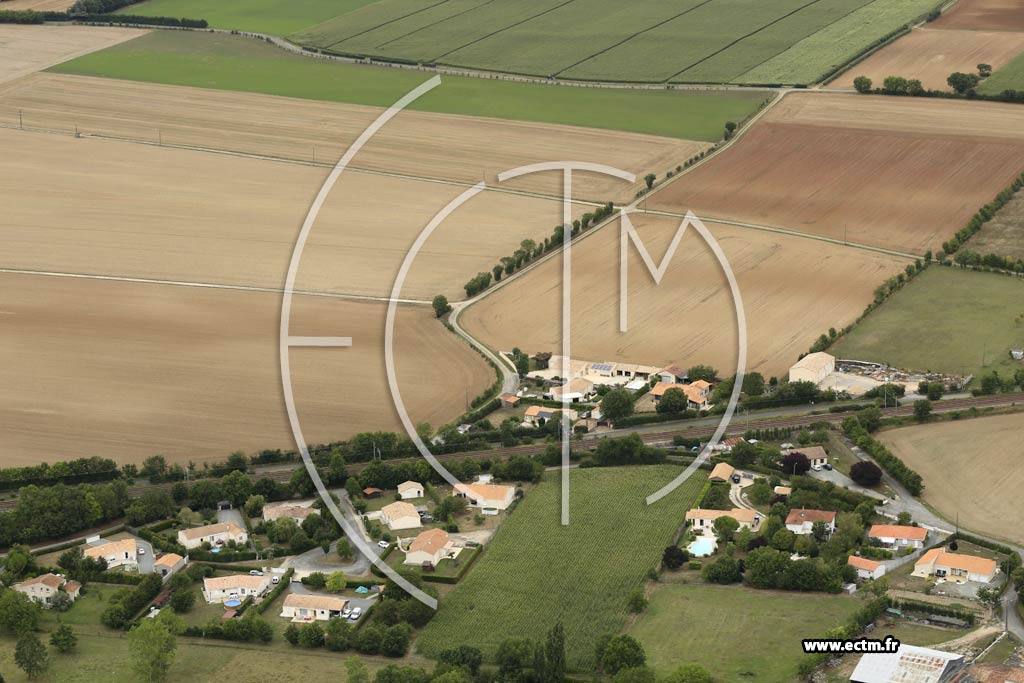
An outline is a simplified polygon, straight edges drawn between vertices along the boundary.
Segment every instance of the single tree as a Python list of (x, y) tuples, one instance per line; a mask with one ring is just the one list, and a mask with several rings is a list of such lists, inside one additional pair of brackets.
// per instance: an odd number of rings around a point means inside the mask
[(882, 471), (875, 463), (868, 461), (858, 461), (850, 467), (850, 476), (853, 481), (862, 486), (871, 487), (878, 485), (882, 478)]
[(673, 570), (678, 569), (684, 565), (689, 559), (688, 553), (677, 545), (671, 545), (664, 548), (662, 562), (665, 567)]
[(45, 646), (35, 634), (30, 632), (22, 634), (17, 641), (14, 658), (16, 665), (24, 671), (29, 679), (33, 679), (45, 672), (48, 667), (49, 661), (48, 653)]
[(923, 399), (914, 402), (913, 410), (915, 419), (920, 422), (924, 422), (928, 420), (932, 410), (932, 405), (931, 401), (927, 399)]
[(657, 176), (653, 173), (648, 173), (644, 178), (646, 184), (647, 190), (652, 188)]
[(337, 571), (328, 576), (326, 583), (326, 587), (328, 591), (338, 593), (344, 591), (347, 586), (347, 580), (343, 571)]
[(673, 387), (666, 390), (656, 405), (656, 411), (659, 413), (682, 413), (688, 408), (688, 399), (685, 393), (679, 387)]
[(69, 625), (65, 624), (60, 624), (51, 634), (50, 643), (59, 653), (68, 653), (73, 651), (77, 646), (77, 637)]
[(648, 605), (648, 601), (642, 588), (636, 588), (630, 595), (628, 601), (628, 608), (631, 613), (640, 613), (644, 611)]
[(991, 75), (993, 71), (993, 67), (989, 64), (981, 63), (977, 65), (978, 76), (983, 79), (983, 78), (987, 78)]
[(871, 78), (862, 75), (855, 78), (853, 82), (854, 87), (859, 93), (866, 94), (872, 91), (873, 82)]
[(601, 412), (604, 417), (613, 421), (631, 415), (634, 409), (634, 402), (632, 393), (625, 389), (621, 388), (610, 390), (603, 398), (601, 404)]
[(177, 643), (174, 635), (167, 625), (156, 619), (143, 619), (140, 624), (132, 629), (128, 634), (128, 645), (133, 669), (145, 683), (155, 683), (165, 680), (175, 657)]
[(447, 298), (443, 295), (439, 294), (433, 298), (432, 303), (436, 318), (440, 318), (452, 310)]
[(947, 84), (956, 92), (960, 94), (965, 94), (979, 83), (979, 77), (975, 74), (971, 74), (960, 72), (953, 72), (947, 79)]
[(369, 673), (365, 664), (361, 658), (352, 656), (345, 660), (346, 672), (346, 683), (370, 683)]

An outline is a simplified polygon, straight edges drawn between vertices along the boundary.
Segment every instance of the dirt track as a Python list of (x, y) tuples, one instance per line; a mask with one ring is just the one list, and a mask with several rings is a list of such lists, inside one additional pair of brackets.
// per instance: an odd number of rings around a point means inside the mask
[[(278, 356), (279, 295), (0, 274), (0, 354), (5, 359), (0, 374), (0, 461), (9, 466), (98, 454), (126, 463), (160, 452), (175, 461), (223, 459), (230, 451), (294, 446), (284, 407)], [(293, 349), (291, 354), (297, 406), (307, 441), (316, 442), (342, 438), (360, 430), (401, 429), (388, 391), (383, 361), (383, 305), (297, 296), (293, 314), (292, 334), (353, 336), (351, 349)], [(412, 419), (438, 425), (461, 413), (466, 401), (494, 381), (494, 373), (470, 347), (447, 332), (426, 307), (401, 309), (396, 324), (396, 356), (399, 382)]]
[(1024, 170), (1024, 110), (1014, 105), (851, 95), (788, 95), (735, 146), (692, 173), (688, 173), (651, 199), (651, 207), (679, 212), (691, 209), (700, 215), (769, 225), (836, 239), (916, 253), (937, 249), (980, 208)]
[(996, 70), (1024, 50), (1024, 32), (917, 29), (854, 66), (841, 77), (829, 84), (828, 88), (853, 88), (853, 79), (859, 76), (867, 76), (873, 80), (875, 87), (880, 87), (886, 77), (895, 75), (920, 80), (926, 89), (951, 90), (945, 79), (953, 72), (975, 73), (978, 63), (988, 63)]
[[(312, 167), (127, 143), (0, 129), (0, 190), (6, 199), (0, 237), (5, 247), (0, 267), (282, 288), (293, 246), (306, 211), (328, 170)], [(434, 214), (461, 191), (462, 187), (368, 174), (345, 173), (333, 191), (309, 240), (296, 286), (301, 289), (380, 296), (389, 295), (395, 275), (412, 242)], [(485, 191), (446, 221), (426, 244), (409, 277), (402, 296), (426, 299), (443, 292), (453, 299), (465, 296), (461, 285), (479, 270), (490, 270), (499, 256), (512, 252), (523, 238), (543, 239), (560, 220), (560, 202)]]
[[(2, 24), (0, 28), (0, 83), (7, 82), (85, 54), (114, 45), (148, 32), (143, 30), (106, 27), (25, 25)], [(34, 0), (16, 0), (0, 5), (2, 10), (35, 9), (43, 10), (64, 9), (71, 2), (38, 2)], [(65, 7), (43, 7), (49, 4), (61, 5)]]
[[(382, 109), (378, 108), (280, 97), (46, 73), (0, 88), (0, 123), (18, 123), (18, 111), (23, 110), (26, 124), (36, 127), (118, 136), (183, 145), (192, 145), (311, 161), (314, 157), (321, 162), (335, 161)], [(611, 164), (636, 173), (639, 179), (650, 170), (660, 175), (708, 145), (704, 143), (604, 130), (406, 111), (380, 131), (353, 162), (353, 167), (472, 183), (485, 179), (492, 184), (500, 171), (534, 162), (567, 159)], [(590, 175), (577, 178), (577, 196), (601, 201), (633, 197), (633, 190), (620, 181)], [(560, 194), (561, 176), (548, 173), (508, 182), (509, 187)]]
[[(629, 332), (618, 333), (618, 267), (619, 227), (615, 224), (573, 247), (573, 355), (580, 358), (665, 365), (672, 363), (687, 367), (700, 363), (711, 364), (727, 375), (735, 370), (736, 346), (735, 316), (724, 275), (698, 235), (691, 231), (684, 238), (660, 286), (655, 287), (635, 249), (630, 246), (629, 275)], [(737, 276), (746, 312), (749, 338), (748, 369), (781, 376), (819, 334), (851, 322), (865, 307), (878, 283), (906, 265), (902, 259), (810, 240), (709, 223)], [(557, 258), (468, 308), (460, 319), (466, 329), (493, 348), (507, 350), (516, 345), (530, 352), (559, 350), (561, 259)], [(660, 262), (680, 221), (666, 217), (634, 216), (633, 221), (655, 263)]]
[(922, 475), (925, 484), (924, 499), (949, 520), (958, 517), (961, 525), (970, 529), (985, 530), (993, 535), (1019, 543), (1024, 542), (1024, 534), (1020, 522), (1020, 493), (1024, 488), (1024, 468), (1020, 468), (1020, 454), (1024, 446), (1024, 415), (1012, 414), (923, 426), (907, 427), (881, 433), (879, 438), (910, 466)]

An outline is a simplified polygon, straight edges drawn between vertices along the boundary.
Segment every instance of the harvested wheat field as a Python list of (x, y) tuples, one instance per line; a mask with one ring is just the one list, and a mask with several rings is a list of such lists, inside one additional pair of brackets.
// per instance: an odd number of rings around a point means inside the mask
[(959, 519), (961, 528), (1003, 538), (1014, 543), (1024, 543), (1024, 531), (1020, 523), (1020, 493), (1024, 488), (1024, 470), (1019, 456), (1024, 449), (1024, 414), (992, 416), (925, 426), (906, 427), (880, 433), (878, 438), (923, 477), (925, 486), (923, 499), (949, 520)]
[(0, 8), (7, 11), (24, 10), (31, 10), (41, 12), (58, 12), (65, 11), (73, 5), (76, 0), (4, 0)]
[[(229, 451), (294, 447), (284, 407), (279, 370), (278, 336), (281, 296), (273, 294), (0, 273), (0, 352), (5, 360), (0, 376), (0, 458), (9, 466), (95, 455), (135, 462), (159, 452), (176, 461), (222, 459)], [(294, 300), (292, 334), (353, 336), (352, 348), (294, 349), (291, 355), (296, 400), (305, 436), (309, 442), (324, 442), (371, 429), (401, 429), (387, 386), (383, 360), (384, 304), (300, 296)], [(494, 372), (480, 356), (435, 320), (429, 307), (402, 308), (397, 319), (395, 356), (402, 395), (414, 420), (441, 424), (463, 413), (467, 393), (472, 398), (494, 381)]]
[(853, 79), (859, 76), (867, 76), (873, 80), (875, 87), (881, 87), (883, 80), (890, 75), (920, 80), (925, 88), (951, 91), (945, 79), (953, 72), (975, 73), (979, 63), (987, 63), (997, 70), (1024, 50), (1024, 32), (917, 29), (855, 65), (841, 77), (830, 83), (827, 88), (853, 89)]
[[(129, 138), (175, 145), (198, 146), (309, 162), (334, 163), (362, 131), (383, 111), (379, 108), (245, 93), (46, 73), (0, 89), (0, 123), (17, 123), (20, 110), (26, 126)], [(639, 185), (649, 170), (661, 174), (707, 147), (707, 143), (589, 128), (406, 111), (387, 124), (353, 161), (351, 167), (463, 183), (494, 182), (497, 172), (535, 162), (567, 159), (610, 164), (636, 173)], [(635, 188), (613, 178), (590, 175), (575, 182), (576, 196), (601, 201), (631, 198)], [(517, 189), (561, 195), (561, 177), (548, 172), (519, 179), (503, 184)]]
[(914, 254), (935, 250), (1024, 169), (1024, 108), (1005, 104), (853, 95), (789, 94), (730, 149), (667, 186), (649, 199), (651, 208), (682, 212), (689, 209), (703, 216), (765, 225)]
[(929, 26), (939, 29), (956, 29), (1024, 31), (1024, 6), (1017, 0), (958, 0), (955, 5)]
[[(0, 83), (10, 81), (76, 57), (120, 43), (148, 32), (144, 30), (107, 27), (76, 26), (26, 25), (0, 24)], [(28, 9), (52, 9), (47, 7), (14, 6), (21, 4), (19, 0), (3, 3), (3, 10)]]
[[(6, 199), (0, 237), (5, 247), (2, 267), (275, 288), (281, 288), (299, 228), (327, 170), (303, 165), (113, 141), (0, 129), (0, 192)], [(344, 173), (336, 185), (311, 234), (297, 282), (299, 289), (379, 296), (388, 295), (404, 256), (429, 219), (464, 188), (453, 185), (364, 173)], [(544, 239), (560, 221), (561, 202), (501, 192), (483, 192), (441, 225), (424, 247), (402, 293), (407, 298), (429, 298), (440, 292), (454, 299), (464, 296), (462, 285), (479, 270), (490, 270), (500, 256), (513, 252), (523, 238)]]
[(966, 243), (963, 248), (983, 255), (994, 254), (1004, 257), (1024, 261), (1024, 194), (1018, 192), (992, 219), (985, 223), (981, 230), (973, 236)]
[[(573, 247), (573, 310), (572, 355), (583, 359), (633, 362), (662, 366), (671, 363), (686, 367), (705, 362), (730, 375), (736, 363), (736, 334), (735, 315), (724, 274), (699, 235), (691, 230), (684, 236), (660, 286), (656, 287), (633, 246), (629, 247), (628, 332), (618, 332), (618, 261), (620, 229), (612, 224), (578, 242)], [(903, 268), (907, 262), (896, 257), (758, 230), (707, 223), (736, 273), (746, 313), (748, 334), (748, 369), (779, 376), (830, 326), (841, 327), (855, 320), (869, 302), (878, 283)], [(467, 309), (460, 319), (465, 329), (493, 349), (508, 350), (517, 346), (529, 352), (560, 350), (561, 256), (540, 265)], [(680, 220), (647, 214), (631, 217), (655, 264), (661, 262)]]

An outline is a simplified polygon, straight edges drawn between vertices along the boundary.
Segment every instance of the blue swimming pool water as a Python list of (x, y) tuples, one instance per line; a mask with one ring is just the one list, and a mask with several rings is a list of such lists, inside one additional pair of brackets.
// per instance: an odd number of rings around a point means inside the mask
[(224, 602), (224, 605), (228, 607), (237, 607), (241, 605), (241, 601), (236, 599), (229, 599)]
[(710, 555), (713, 553), (715, 546), (714, 542), (711, 538), (703, 537), (699, 537), (688, 545), (688, 550), (691, 555), (697, 557), (701, 557)]

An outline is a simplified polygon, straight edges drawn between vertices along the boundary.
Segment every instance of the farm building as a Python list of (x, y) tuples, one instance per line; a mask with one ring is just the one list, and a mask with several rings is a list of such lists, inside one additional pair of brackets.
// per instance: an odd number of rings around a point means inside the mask
[(13, 585), (12, 589), (25, 595), (31, 600), (46, 608), (50, 607), (55, 596), (63, 589), (73, 601), (78, 598), (81, 585), (76, 581), (67, 581), (64, 577), (51, 573), (47, 573)]
[(154, 564), (154, 572), (166, 577), (182, 569), (187, 564), (187, 559), (175, 553), (166, 553), (156, 560)]
[(392, 530), (399, 530), (420, 527), (421, 521), (416, 509), (413, 505), (405, 502), (395, 502), (383, 507), (380, 512), (380, 520)]
[(806, 381), (818, 384), (830, 374), (835, 371), (835, 357), (823, 352), (814, 352), (801, 359), (789, 369), (789, 382)]
[(412, 499), (424, 497), (424, 487), (421, 483), (410, 480), (400, 483), (397, 488), (399, 494), (402, 499)]
[(994, 560), (968, 555), (949, 552), (940, 547), (928, 551), (915, 563), (912, 576), (927, 578), (933, 577), (959, 583), (970, 581), (985, 583), (991, 582), (998, 571), (997, 564)]
[(735, 468), (729, 464), (721, 461), (720, 463), (716, 464), (711, 473), (709, 479), (714, 482), (725, 482), (729, 481), (735, 471)]
[(265, 575), (238, 574), (220, 577), (210, 577), (204, 578), (203, 587), (203, 595), (207, 602), (211, 604), (220, 603), (233, 598), (241, 600), (251, 596), (256, 597), (262, 596), (268, 589), (271, 583), (270, 577)]
[(332, 596), (290, 593), (285, 598), (280, 616), (293, 622), (310, 622), (318, 620), (326, 621), (332, 618), (339, 617), (348, 601), (343, 598)]
[(524, 422), (531, 426), (541, 426), (549, 420), (560, 415), (563, 412), (567, 414), (569, 418), (573, 422), (578, 419), (578, 413), (572, 409), (552, 408), (541, 406), (529, 406), (524, 416)]
[(731, 517), (737, 521), (741, 527), (756, 529), (762, 519), (756, 510), (735, 508), (727, 511), (723, 510), (701, 509), (689, 509), (686, 514), (686, 521), (691, 522), (693, 530), (702, 532), (713, 528), (714, 521), (720, 517), (726, 516)]
[(455, 495), (467, 498), (470, 506), (488, 510), (505, 510), (511, 505), (515, 497), (515, 488), (511, 486), (477, 482), (472, 484), (456, 484), (454, 491)]
[(138, 565), (136, 541), (134, 537), (116, 541), (95, 541), (83, 551), (83, 556), (95, 559), (101, 558), (105, 560), (109, 569), (123, 567), (136, 568)]
[(804, 535), (812, 533), (814, 523), (819, 521), (825, 523), (828, 529), (829, 536), (835, 531), (836, 512), (832, 511), (813, 510), (805, 509), (792, 509), (786, 519), (786, 528), (798, 535)]
[(886, 548), (902, 548), (906, 547), (923, 548), (927, 536), (927, 530), (920, 527), (897, 525), (873, 525), (868, 532), (868, 537), (879, 540)]
[(264, 506), (262, 516), (265, 521), (273, 521), (283, 517), (290, 517), (300, 524), (311, 514), (317, 512), (311, 505), (303, 505), (292, 503), (284, 503), (282, 504), (273, 504)]
[(516, 408), (519, 404), (521, 399), (513, 393), (504, 393), (499, 396), (501, 407), (507, 409)]
[(903, 681), (917, 683), (950, 683), (958, 679), (966, 664), (964, 656), (931, 649), (902, 644), (895, 653), (863, 654), (850, 678), (851, 683), (891, 683), (895, 681)]
[(777, 495), (783, 497), (788, 497), (792, 492), (792, 488), (790, 487), (780, 485), (773, 488), (773, 492)]
[(582, 402), (590, 399), (594, 394), (594, 383), (588, 380), (581, 378), (576, 378), (569, 381), (563, 385), (550, 388), (544, 395), (546, 399), (572, 403)]
[(851, 555), (848, 559), (848, 564), (856, 569), (858, 578), (863, 579), (877, 579), (884, 575), (886, 570), (885, 566), (880, 562), (857, 556)]
[(363, 497), (367, 499), (371, 499), (380, 498), (384, 491), (381, 489), (373, 487), (368, 487), (363, 489), (362, 493)]
[(177, 534), (179, 544), (188, 549), (196, 548), (206, 543), (213, 545), (223, 545), (231, 541), (238, 543), (246, 543), (248, 539), (248, 534), (245, 529), (230, 521), (181, 530)]
[(431, 529), (421, 533), (410, 543), (403, 563), (407, 565), (416, 565), (420, 566), (425, 563), (429, 563), (435, 566), (444, 558), (451, 556), (454, 545), (447, 532), (441, 529)]
[(685, 383), (688, 378), (688, 370), (672, 365), (663, 369), (656, 374), (661, 382), (676, 384), (680, 384)]

